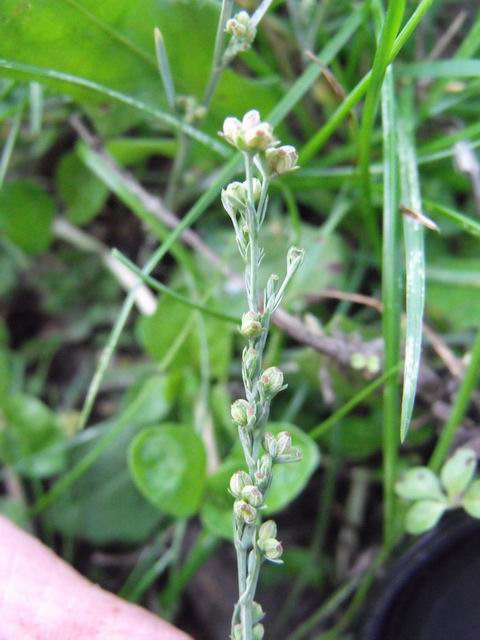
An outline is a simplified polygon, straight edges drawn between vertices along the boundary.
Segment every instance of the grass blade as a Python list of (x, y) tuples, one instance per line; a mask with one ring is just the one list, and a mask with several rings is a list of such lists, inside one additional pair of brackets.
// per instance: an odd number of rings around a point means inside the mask
[(454, 439), (457, 430), (468, 408), (473, 393), (480, 377), (480, 330), (478, 330), (470, 355), (469, 363), (456, 397), (448, 419), (438, 440), (430, 461), (430, 465), (431, 469), (438, 473), (447, 456)]
[(378, 228), (374, 218), (371, 191), (371, 181), (370, 168), (372, 139), (373, 131), (379, 98), (387, 66), (392, 54), (392, 49), (401, 24), (405, 7), (405, 0), (398, 0), (389, 3), (384, 21), (373, 63), (370, 80), (366, 95), (359, 132), (359, 163), (362, 199), (362, 205), (366, 226), (367, 234), (376, 249), (380, 244)]
[(239, 324), (240, 320), (238, 317), (227, 314), (194, 302), (185, 296), (178, 293), (152, 277), (144, 274), (141, 269), (128, 259), (124, 254), (114, 248), (111, 255), (138, 276), (141, 281), (149, 286), (157, 292), (162, 293), (191, 308), (211, 316), (228, 323)]
[(87, 79), (66, 73), (3, 59), (0, 59), (0, 70), (4, 70), (4, 75), (11, 75), (26, 80), (37, 80), (41, 82), (77, 86), (91, 91), (131, 107), (155, 119), (176, 131), (182, 131), (187, 135), (214, 151), (222, 157), (229, 158), (232, 154), (228, 147), (214, 138), (200, 131), (183, 121), (170, 114), (153, 107), (138, 99)]
[(452, 222), (465, 232), (476, 237), (480, 237), (480, 223), (477, 221), (451, 208), (439, 203), (427, 199), (423, 201), (426, 208), (444, 218)]
[[(416, 220), (408, 215), (403, 218), (406, 271), (406, 327), (404, 377), (401, 416), (400, 436), (403, 443), (407, 435), (413, 411), (420, 363), (425, 293), (424, 227)], [(403, 205), (414, 211), (422, 212), (422, 208), (414, 139), (414, 127), (412, 111), (413, 95), (412, 88), (404, 91), (399, 122), (398, 146), (401, 171), (401, 199)]]
[(0, 189), (2, 188), (6, 175), (20, 127), (22, 118), (24, 105), (22, 104), (18, 110), (9, 132), (0, 157)]
[[(397, 147), (397, 132), (395, 91), (393, 71), (391, 65), (387, 70), (382, 91), (383, 160), (383, 239), (382, 262), (382, 298), (383, 308), (382, 325), (384, 344), (384, 367), (387, 372), (397, 365), (400, 358), (401, 306), (399, 233), (399, 173)], [(384, 490), (384, 535), (386, 547), (393, 540), (395, 515), (395, 498), (394, 485), (396, 480), (399, 439), (398, 417), (399, 413), (398, 372), (385, 381), (383, 399), (384, 424), (383, 428)]]

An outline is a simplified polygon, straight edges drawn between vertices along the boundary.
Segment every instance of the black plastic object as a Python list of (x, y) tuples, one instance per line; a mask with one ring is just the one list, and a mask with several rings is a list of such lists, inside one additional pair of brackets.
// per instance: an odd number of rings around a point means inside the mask
[(480, 640), (480, 522), (466, 518), (454, 518), (438, 529), (424, 536), (391, 567), (376, 591), (376, 599), (366, 613), (366, 621), (360, 633), (359, 640)]

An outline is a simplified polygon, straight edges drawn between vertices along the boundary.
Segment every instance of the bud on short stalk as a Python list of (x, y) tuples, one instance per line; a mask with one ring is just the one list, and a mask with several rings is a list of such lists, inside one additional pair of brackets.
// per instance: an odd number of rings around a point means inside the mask
[(234, 504), (234, 514), (237, 520), (238, 521), (245, 524), (250, 525), (254, 524), (256, 520), (257, 516), (257, 512), (256, 508), (251, 505), (243, 500), (236, 500)]
[(246, 472), (242, 471), (238, 471), (231, 477), (230, 484), (230, 491), (232, 495), (236, 498), (241, 498), (243, 489), (247, 486), (251, 485), (252, 481), (250, 477)]
[(283, 372), (277, 367), (271, 367), (266, 369), (261, 376), (260, 381), (265, 398), (271, 399), (285, 388), (283, 384), (284, 380)]
[(241, 498), (245, 501), (252, 506), (256, 508), (262, 506), (263, 502), (263, 496), (260, 490), (256, 486), (252, 485), (248, 485), (243, 488), (241, 494)]
[(257, 544), (268, 560), (275, 561), (280, 559), (283, 553), (283, 548), (281, 543), (277, 539), (273, 538), (269, 538), (265, 540), (259, 540)]
[(294, 146), (288, 145), (283, 145), (283, 146), (267, 149), (266, 154), (267, 165), (272, 173), (279, 175), (289, 172), (298, 168), (297, 161), (298, 163), (298, 154)]
[(259, 336), (263, 333), (263, 328), (260, 314), (256, 313), (252, 311), (249, 311), (242, 315), (242, 322), (240, 332), (243, 336), (250, 338), (254, 338)]
[(243, 399), (237, 399), (231, 406), (231, 416), (233, 420), (237, 425), (242, 426), (247, 426), (255, 415), (255, 407)]

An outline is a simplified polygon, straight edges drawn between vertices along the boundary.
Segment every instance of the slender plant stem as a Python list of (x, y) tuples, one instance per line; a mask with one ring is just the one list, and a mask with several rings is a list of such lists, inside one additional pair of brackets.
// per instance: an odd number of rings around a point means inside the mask
[(211, 101), (217, 85), (220, 75), (223, 70), (222, 59), (224, 51), (225, 29), (226, 23), (231, 15), (233, 7), (233, 0), (222, 0), (220, 15), (217, 29), (212, 66), (210, 77), (206, 87), (203, 99), (203, 105), (208, 107)]
[(468, 408), (473, 393), (480, 377), (480, 328), (475, 338), (470, 355), (469, 363), (456, 397), (449, 417), (438, 440), (430, 461), (430, 468), (437, 473), (447, 456), (454, 439), (455, 435)]

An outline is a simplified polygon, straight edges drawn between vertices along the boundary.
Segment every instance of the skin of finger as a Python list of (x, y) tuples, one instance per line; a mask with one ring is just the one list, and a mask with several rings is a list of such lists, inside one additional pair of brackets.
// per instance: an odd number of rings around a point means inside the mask
[(191, 640), (191, 638), (137, 605), (128, 603), (92, 584), (37, 540), (4, 518), (0, 517), (0, 640)]

